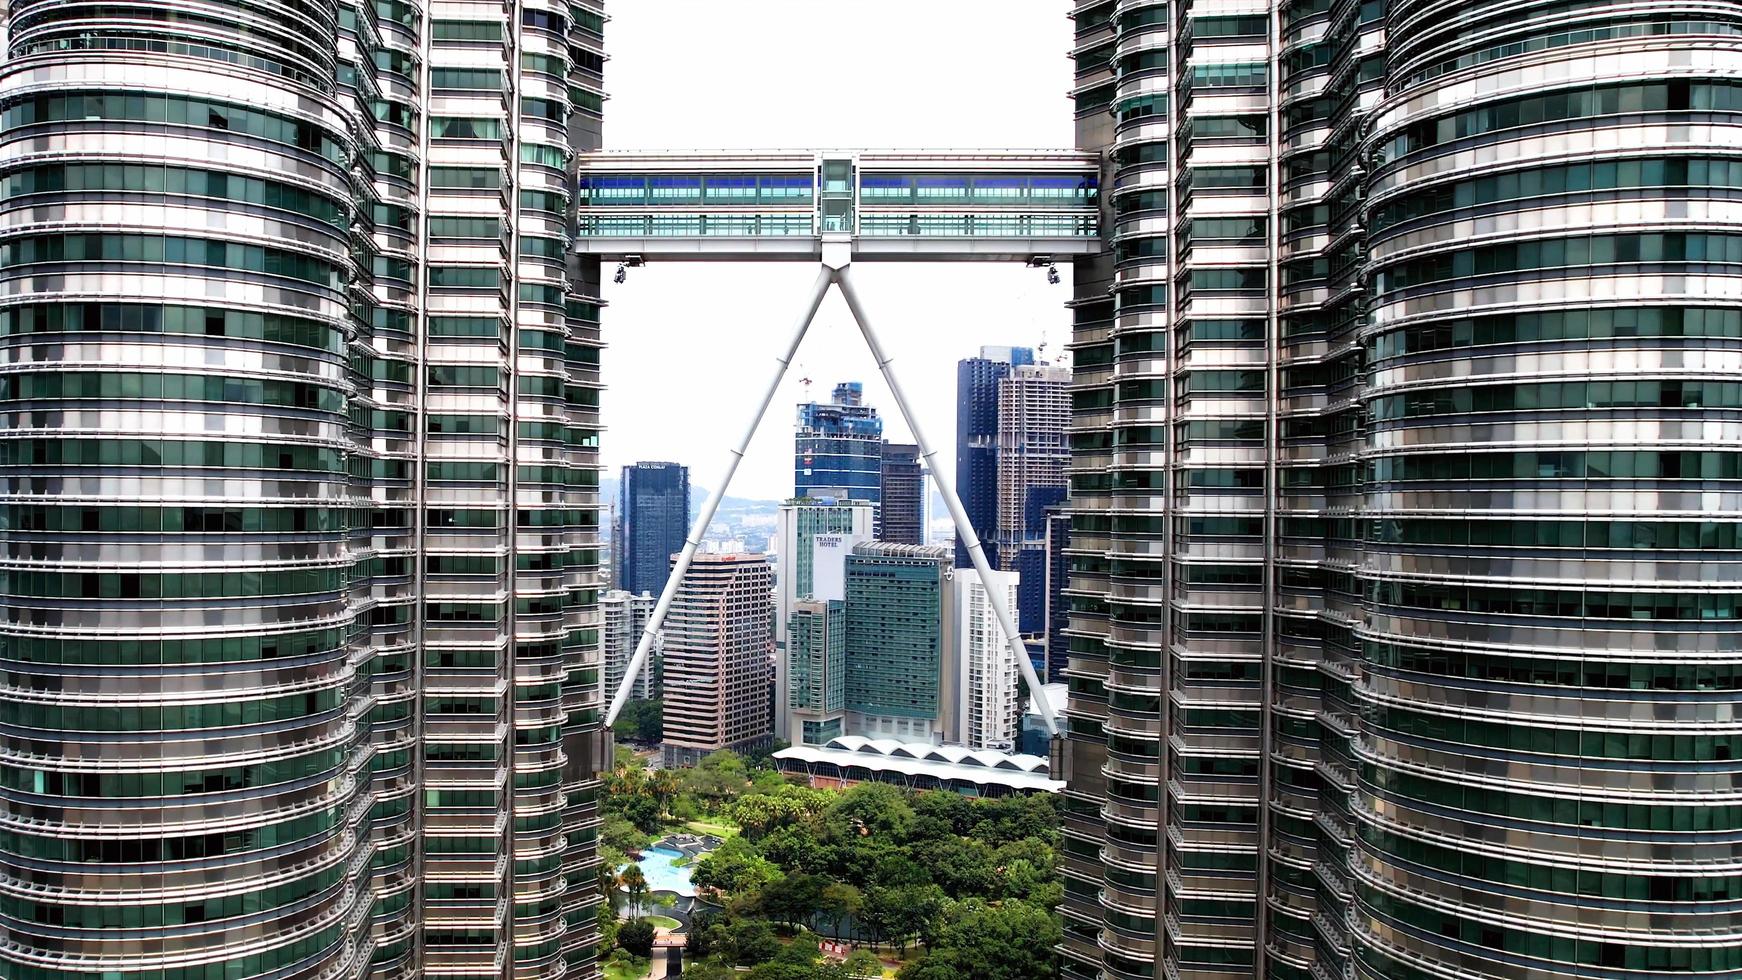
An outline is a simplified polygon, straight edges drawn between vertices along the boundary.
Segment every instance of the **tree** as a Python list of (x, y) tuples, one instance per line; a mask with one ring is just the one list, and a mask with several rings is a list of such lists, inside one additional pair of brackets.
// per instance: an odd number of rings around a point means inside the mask
[(620, 853), (638, 851), (648, 845), (651, 831), (645, 832), (628, 818), (617, 812), (604, 816), (600, 832), (601, 845)]
[(705, 909), (695, 913), (692, 917), (685, 948), (686, 955), (691, 958), (699, 958), (726, 952), (729, 948), (730, 938), (726, 927), (718, 913)]
[(774, 959), (780, 953), (781, 945), (769, 923), (755, 919), (739, 919), (728, 926), (735, 960), (739, 965), (752, 966)]
[(734, 837), (698, 861), (691, 875), (692, 883), (698, 887), (712, 889), (734, 895), (745, 895), (759, 890), (769, 882), (781, 876), (781, 869), (757, 853), (750, 842), (741, 837)]
[(817, 903), (818, 911), (831, 921), (831, 937), (840, 938), (842, 926), (846, 921), (859, 913), (863, 903), (863, 897), (860, 890), (849, 884), (828, 880), (822, 890)]
[(783, 828), (797, 822), (810, 820), (824, 812), (832, 801), (825, 791), (781, 783), (768, 792), (754, 791), (739, 798), (727, 808), (728, 815), (738, 824), (745, 835), (757, 839), (777, 828)]
[(874, 838), (854, 836), (834, 839), (827, 871), (835, 877), (863, 888), (878, 879), (879, 870), (884, 863), (904, 856), (902, 850), (893, 843)]
[(599, 952), (602, 956), (615, 947), (617, 934), (619, 929), (619, 920), (615, 910), (610, 902), (603, 902), (598, 905), (596, 915), (596, 923), (600, 933)]
[(617, 738), (651, 744), (661, 741), (663, 737), (663, 703), (659, 700), (628, 700), (612, 728)]
[(615, 808), (626, 819), (638, 830), (649, 836), (657, 833), (661, 827), (662, 817), (661, 808), (657, 800), (650, 795), (637, 794), (623, 798)]
[(866, 890), (860, 921), (872, 930), (874, 936), (895, 946), (898, 953), (903, 953), (913, 938), (930, 928), (932, 920), (938, 915), (947, 898), (935, 884), (874, 887)]
[(831, 851), (818, 840), (815, 830), (805, 826), (789, 826), (776, 829), (757, 841), (757, 847), (763, 855), (784, 869), (816, 873), (829, 870)]
[[(928, 951), (922, 958), (901, 968), (897, 975), (898, 980), (978, 980), (979, 975), (965, 967), (957, 955)], [(686, 980), (694, 980), (687, 973)]]
[(995, 977), (1001, 980), (1052, 980), (1057, 968), (1054, 948), (1063, 935), (1059, 922), (1047, 909), (1014, 899), (991, 905), (977, 898), (952, 905), (943, 917), (924, 958), (900, 971), (899, 980), (964, 980), (968, 978)]
[(874, 953), (865, 949), (855, 949), (846, 958), (842, 964), (845, 972), (852, 978), (881, 978), (883, 974), (883, 966), (879, 957)]
[(879, 783), (861, 783), (843, 792), (827, 816), (831, 830), (843, 836), (854, 834), (901, 839), (914, 815), (902, 791), (890, 785)]
[(670, 801), (677, 793), (680, 787), (680, 781), (677, 773), (668, 769), (660, 769), (651, 771), (648, 783), (649, 789), (662, 806), (668, 805)]
[(644, 919), (638, 919), (623, 923), (617, 930), (617, 944), (632, 955), (645, 958), (650, 957), (655, 936), (655, 929), (652, 923)]
[(822, 957), (819, 944), (814, 934), (801, 930), (795, 938), (783, 947), (774, 959), (775, 963), (803, 966), (815, 966)]
[(924, 820), (928, 818), (939, 821), (948, 827), (948, 834), (960, 836), (967, 834), (977, 817), (973, 803), (958, 793), (944, 790), (931, 790), (916, 794), (911, 804), (917, 820)]
[(720, 750), (705, 756), (696, 767), (682, 770), (680, 780), (684, 790), (700, 799), (706, 806), (714, 808), (742, 794), (748, 783), (747, 769), (739, 757), (728, 750)]
[(948, 899), (936, 884), (905, 885), (883, 891), (892, 908), (888, 919), (892, 927), (889, 934), (899, 953), (905, 953), (908, 942), (916, 937), (929, 941), (936, 922)]
[(1055, 852), (1053, 847), (1038, 837), (1028, 837), (998, 846), (994, 854), (994, 864), (1003, 866), (1019, 860), (1027, 862), (1037, 867), (1051, 870), (1055, 864)]
[(626, 863), (627, 859), (625, 855), (607, 843), (601, 846), (599, 854), (600, 861), (596, 874), (596, 883), (600, 893), (609, 894), (618, 884), (618, 869)]
[(648, 884), (639, 865), (631, 863), (623, 871), (620, 877), (627, 894), (629, 904), (631, 921), (638, 921), (641, 913), (641, 904), (648, 891)]
[(912, 848), (915, 858), (929, 873), (931, 880), (937, 882), (951, 898), (991, 895), (994, 883), (994, 852), (988, 845), (976, 840), (964, 840), (953, 836), (947, 839), (921, 842)]
[(975, 805), (980, 819), (971, 832), (972, 836), (995, 846), (1028, 837), (1038, 838), (1049, 845), (1056, 847), (1060, 839), (1061, 814), (1056, 794), (1037, 793), (1024, 796), (1016, 796), (978, 801)]
[(795, 926), (810, 919), (819, 907), (826, 880), (817, 876), (801, 873), (797, 873), (769, 882), (761, 892), (762, 906), (765, 912), (777, 920), (789, 926)]
[(898, 848), (895, 853), (879, 861), (873, 877), (875, 883), (884, 887), (894, 887), (929, 884), (934, 881), (928, 868), (912, 857), (904, 850)]
[(1050, 868), (1044, 870), (1025, 860), (1015, 860), (1001, 867), (998, 873), (998, 888), (995, 897), (1018, 899), (1047, 908), (1053, 907), (1062, 901), (1063, 893), (1062, 885)]

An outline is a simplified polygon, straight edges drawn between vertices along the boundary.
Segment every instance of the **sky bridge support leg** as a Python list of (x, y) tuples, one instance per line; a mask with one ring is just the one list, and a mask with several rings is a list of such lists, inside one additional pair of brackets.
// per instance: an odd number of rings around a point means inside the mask
[(615, 722), (633, 688), (635, 676), (642, 670), (676, 593), (748, 447), (817, 312), (831, 282), (837, 285), (911, 432), (933, 481), (945, 504), (1008, 641), (1010, 650), (1051, 735), (1058, 735), (1057, 719), (1030, 661), (1004, 593), (994, 587), (992, 573), (980, 541), (953, 486), (942, 479), (931, 443), (927, 440), (893, 370), (892, 359), (885, 352), (865, 312), (853, 282), (850, 264), (843, 258), (832, 264), (826, 256), (783, 354), (777, 356), (777, 366), (750, 421), (732, 453), (714, 491), (703, 506), (648, 621), (603, 721), (607, 728)]
[[(753, 437), (759, 426), (821, 304), (833, 278), (831, 268), (820, 267), (783, 352), (776, 356), (777, 363), (752, 417), (734, 448), (711, 494), (702, 506), (663, 590), (648, 620), (620, 684), (605, 715), (604, 724), (607, 729), (614, 723), (627, 700), (637, 675), (645, 665), (655, 638), (662, 626), (672, 601)], [(621, 542), (614, 542), (615, 547), (621, 547)]]
[(853, 281), (852, 266), (846, 264), (837, 270), (835, 280), (858, 327), (909, 428), (934, 485), (943, 499), (1008, 642), (1018, 668), (1029, 688), (1034, 705), (1038, 707), (1050, 734), (1058, 735), (1057, 720), (1025, 648), (1004, 592), (994, 586), (992, 572), (980, 541), (953, 486), (943, 479), (935, 459), (935, 453), (905, 395), (892, 367), (892, 359), (884, 350), (865, 312)]

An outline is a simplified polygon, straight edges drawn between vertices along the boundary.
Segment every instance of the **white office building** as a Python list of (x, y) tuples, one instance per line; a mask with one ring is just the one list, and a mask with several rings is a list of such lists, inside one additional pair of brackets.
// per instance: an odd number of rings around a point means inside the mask
[[(634, 653), (657, 599), (648, 592), (636, 595), (623, 590), (612, 590), (600, 597), (603, 625), (602, 645), (605, 669), (605, 690), (615, 692), (622, 682), (626, 668)], [(656, 634), (654, 647), (639, 672), (630, 693), (632, 699), (645, 700), (659, 697), (658, 670), (661, 658), (660, 641), (663, 637)]]
[[(976, 575), (954, 575), (954, 605), (956, 654), (951, 665), (958, 673), (957, 691), (961, 702), (955, 715), (957, 726), (950, 740), (969, 747), (1012, 751), (1018, 738), (1018, 668), (1006, 634), (1000, 625), (985, 587)], [(1014, 572), (994, 572), (995, 587), (1002, 589), (1014, 617), (1018, 603), (1019, 575)]]

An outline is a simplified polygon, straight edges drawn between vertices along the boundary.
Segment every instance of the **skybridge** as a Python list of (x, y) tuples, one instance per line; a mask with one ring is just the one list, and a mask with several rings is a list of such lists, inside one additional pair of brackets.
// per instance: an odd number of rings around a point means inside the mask
[[(1099, 220), (1100, 164), (1096, 154), (1052, 150), (1020, 151), (726, 151), (590, 152), (579, 159), (575, 197), (577, 253), (631, 266), (654, 261), (796, 261), (816, 263), (819, 268), (752, 416), (692, 526), (605, 715), (609, 726), (621, 711), (704, 534), (828, 290), (838, 288), (906, 422), (999, 620), (1018, 670), (1032, 691), (1041, 688), (1003, 592), (994, 586), (988, 559), (952, 485), (940, 479), (936, 450), (914, 413), (854, 285), (853, 264), (860, 261), (1017, 261), (1050, 267), (1055, 260), (1102, 253)], [(784, 663), (776, 661), (776, 703), (786, 702)], [(1057, 734), (1055, 714), (1043, 698), (1038, 704), (1049, 730)]]
[(1052, 150), (1018, 151), (721, 151), (593, 152), (581, 156), (576, 193), (576, 251), (608, 260), (820, 261), (825, 239), (848, 241), (853, 260), (934, 261), (960, 260), (1023, 261), (1097, 254), (1103, 247), (1098, 236), (1099, 163), (1093, 154)]

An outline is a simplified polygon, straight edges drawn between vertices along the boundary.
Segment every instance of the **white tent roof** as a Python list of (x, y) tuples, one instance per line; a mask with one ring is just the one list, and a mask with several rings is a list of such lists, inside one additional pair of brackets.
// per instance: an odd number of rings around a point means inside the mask
[(943, 780), (963, 780), (983, 785), (996, 784), (1016, 789), (1056, 792), (1063, 788), (1064, 782), (1050, 778), (1048, 761), (1038, 756), (952, 746), (937, 746), (926, 742), (906, 743), (890, 739), (870, 739), (859, 736), (841, 736), (822, 746), (793, 746), (775, 753), (773, 757), (811, 763), (827, 762), (840, 766), (856, 766), (876, 771), (890, 771), (912, 776), (929, 776)]

